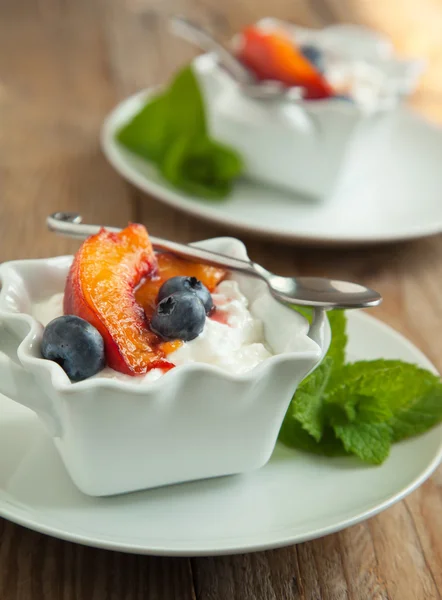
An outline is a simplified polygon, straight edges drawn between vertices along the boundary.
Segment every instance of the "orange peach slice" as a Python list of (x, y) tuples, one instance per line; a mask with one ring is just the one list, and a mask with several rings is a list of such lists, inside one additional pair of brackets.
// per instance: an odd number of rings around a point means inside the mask
[(285, 33), (281, 31), (267, 32), (253, 26), (245, 28), (242, 35), (242, 45), (238, 53), (238, 57), (244, 65), (248, 67), (260, 80), (277, 80), (288, 86), (305, 86), (307, 99), (316, 99), (327, 98), (333, 95), (332, 88), (318, 70), (303, 55)]
[(136, 300), (134, 290), (142, 279), (157, 272), (158, 265), (145, 227), (138, 224), (132, 224), (117, 234), (103, 230), (87, 239), (81, 246), (74, 259), (66, 284), (64, 300), (64, 314), (73, 314), (85, 319), (99, 330), (104, 340), (108, 366), (118, 371), (132, 376), (144, 374), (152, 368), (158, 367), (167, 369), (174, 366), (166, 360), (158, 337), (150, 331), (143, 309)]

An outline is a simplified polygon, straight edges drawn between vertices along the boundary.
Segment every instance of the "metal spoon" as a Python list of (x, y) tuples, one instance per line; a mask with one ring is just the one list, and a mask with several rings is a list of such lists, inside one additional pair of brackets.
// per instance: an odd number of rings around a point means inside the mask
[[(243, 260), (203, 249), (190, 245), (182, 244), (151, 236), (150, 239), (155, 249), (170, 252), (187, 259), (198, 261), (240, 272), (264, 280), (275, 299), (285, 304), (293, 304), (301, 306), (320, 307), (328, 309), (338, 308), (349, 309), (375, 306), (381, 304), (382, 298), (376, 291), (355, 283), (316, 277), (282, 277), (270, 272), (260, 265), (250, 260)], [(47, 225), (50, 230), (69, 237), (83, 239), (100, 231), (101, 227), (96, 225), (82, 224), (82, 216), (76, 213), (64, 212), (57, 212), (47, 218)], [(108, 231), (119, 232), (119, 228), (105, 227)]]
[(218, 41), (205, 29), (192, 21), (181, 16), (172, 16), (169, 21), (171, 32), (175, 35), (191, 43), (196, 45), (202, 50), (206, 52), (214, 52), (225, 67), (236, 81), (241, 84), (247, 85), (256, 83), (256, 79), (252, 73), (240, 62), (236, 56), (225, 47), (222, 43)]

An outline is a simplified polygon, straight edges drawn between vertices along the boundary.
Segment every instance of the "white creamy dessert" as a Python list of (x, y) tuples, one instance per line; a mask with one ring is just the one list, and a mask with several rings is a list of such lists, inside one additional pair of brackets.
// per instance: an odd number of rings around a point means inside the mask
[[(262, 29), (270, 31), (283, 31), (292, 39), (295, 46), (301, 48), (307, 46), (314, 48), (320, 53), (319, 70), (338, 95), (347, 95), (363, 114), (367, 115), (397, 107), (402, 98), (412, 92), (424, 67), (424, 61), (400, 58), (396, 53), (393, 43), (389, 38), (367, 28), (353, 25), (333, 25), (319, 30), (301, 27), (276, 19), (266, 18), (257, 23)], [(318, 68), (313, 59), (312, 64)]]
[[(203, 363), (217, 366), (228, 372), (238, 374), (246, 372), (273, 355), (265, 341), (262, 321), (253, 315), (253, 305), (249, 311), (248, 301), (235, 281), (227, 280), (220, 283), (212, 295), (215, 309), (212, 317), (207, 318), (202, 333), (192, 341), (183, 343), (181, 347), (167, 355), (167, 360), (177, 366), (192, 363)], [(32, 313), (35, 319), (45, 326), (52, 320), (63, 315), (63, 292), (34, 304)], [(163, 369), (152, 369), (145, 376), (131, 377), (107, 367), (95, 376), (143, 382), (156, 380), (164, 374)]]
[[(421, 61), (398, 59), (390, 41), (364, 28), (349, 25), (334, 26), (319, 30), (302, 28), (277, 19), (264, 19), (257, 23), (257, 27), (285, 31), (298, 47), (311, 46), (321, 51), (320, 66), (326, 79), (340, 97), (333, 97), (322, 100), (289, 101), (285, 98), (269, 101), (259, 100), (246, 94), (210, 54), (198, 56), (193, 64), (204, 98), (209, 132), (214, 139), (235, 149), (242, 157), (244, 164), (244, 177), (252, 181), (303, 196), (302, 200), (332, 200), (341, 192), (340, 183), (353, 140), (363, 140), (374, 118), (376, 130), (389, 124), (390, 114), (416, 87), (422, 67)], [(233, 43), (233, 47), (239, 43), (239, 37)]]

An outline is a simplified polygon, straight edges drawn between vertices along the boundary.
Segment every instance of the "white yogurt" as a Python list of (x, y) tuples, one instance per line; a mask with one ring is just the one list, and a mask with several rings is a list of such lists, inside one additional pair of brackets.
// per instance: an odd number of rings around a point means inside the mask
[(337, 94), (349, 95), (362, 112), (369, 114), (382, 110), (393, 108), (397, 105), (400, 92), (399, 84), (393, 80), (391, 76), (378, 65), (363, 61), (353, 60), (341, 60), (329, 58), (325, 55), (325, 77)]
[[(213, 318), (207, 318), (204, 329), (200, 335), (192, 341), (184, 343), (181, 347), (167, 356), (167, 360), (177, 366), (192, 363), (202, 363), (215, 365), (230, 373), (243, 373), (251, 369), (273, 354), (264, 340), (263, 323), (251, 313), (248, 307), (248, 300), (241, 292), (237, 283), (229, 279), (219, 284), (212, 296), (216, 308)], [(63, 294), (61, 293), (33, 305), (33, 316), (45, 326), (53, 319), (63, 314)], [(130, 377), (107, 367), (94, 377), (129, 379), (133, 382), (155, 381), (164, 374), (163, 369), (152, 369), (146, 375), (137, 377)]]
[(394, 47), (390, 39), (368, 29), (352, 25), (336, 25), (317, 30), (293, 26), (285, 22), (271, 19), (263, 27), (272, 30), (282, 28), (292, 39), (296, 46), (310, 45), (319, 49), (322, 54), (321, 60), (324, 76), (336, 93), (350, 96), (362, 113), (371, 114), (380, 110), (392, 109), (396, 107), (403, 97), (409, 95), (415, 88), (424, 66), (423, 61), (401, 59), (396, 55)]
[(218, 314), (224, 317), (225, 323), (210, 318), (206, 319), (206, 323), (203, 332), (195, 339), (185, 344), (174, 352), (168, 355), (168, 359), (177, 366), (192, 362), (206, 363), (218, 366), (231, 373), (242, 373), (254, 367), (265, 359), (272, 355), (265, 345), (262, 322), (253, 316), (248, 308), (248, 300), (241, 292), (236, 282), (228, 280), (220, 283), (212, 297)]
[(32, 316), (44, 326), (45, 326), (52, 320), (63, 315), (63, 303), (64, 293), (59, 293), (32, 305)]

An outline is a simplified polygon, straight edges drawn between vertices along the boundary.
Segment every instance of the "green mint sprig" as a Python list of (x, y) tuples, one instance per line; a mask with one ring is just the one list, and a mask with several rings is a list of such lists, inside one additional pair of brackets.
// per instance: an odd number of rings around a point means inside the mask
[(135, 116), (117, 132), (116, 139), (129, 150), (156, 164), (165, 179), (173, 185), (189, 194), (215, 200), (224, 198), (230, 193), (234, 180), (243, 172), (243, 164), (240, 156), (235, 150), (212, 139), (207, 130), (204, 102), (197, 80), (191, 67), (187, 66), (178, 72), (167, 89), (149, 100)]
[(397, 360), (385, 360), (361, 361), (345, 364), (345, 353), (347, 341), (345, 314), (339, 310), (328, 313), (332, 332), (332, 342), (326, 357), (319, 367), (301, 383), (289, 407), (278, 438), (286, 445), (313, 453), (331, 456), (353, 454), (370, 464), (380, 464), (388, 457), (392, 443), (424, 432), (442, 421), (442, 383), (439, 377), (412, 364)]

